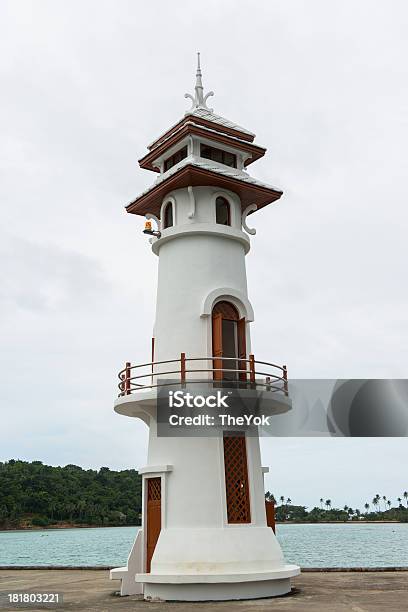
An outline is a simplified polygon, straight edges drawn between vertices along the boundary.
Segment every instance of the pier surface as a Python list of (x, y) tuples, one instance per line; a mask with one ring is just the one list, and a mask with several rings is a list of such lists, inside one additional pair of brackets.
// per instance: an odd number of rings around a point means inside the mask
[[(342, 572), (306, 571), (292, 581), (293, 593), (285, 597), (244, 601), (195, 603), (145, 602), (138, 596), (120, 597), (116, 594), (119, 587), (119, 581), (109, 581), (109, 570), (69, 569), (27, 569), (21, 570), (0, 568), (0, 591), (4, 593), (21, 591), (38, 592), (63, 592), (64, 604), (47, 609), (95, 612), (118, 612), (129, 610), (136, 612), (269, 612), (383, 612), (406, 611), (408, 598), (408, 571), (347, 571)], [(31, 604), (24, 607), (7, 607), (8, 611), (25, 609), (33, 611), (44, 609)]]

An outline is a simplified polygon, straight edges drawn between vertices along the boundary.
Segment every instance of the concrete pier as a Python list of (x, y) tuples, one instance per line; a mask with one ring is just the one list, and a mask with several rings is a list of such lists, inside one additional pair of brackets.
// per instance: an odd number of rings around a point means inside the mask
[[(306, 571), (294, 579), (292, 594), (276, 598), (247, 601), (195, 603), (147, 602), (138, 596), (120, 597), (115, 594), (115, 586), (109, 579), (109, 571), (99, 569), (48, 569), (44, 570), (32, 569), (17, 570), (0, 568), (0, 591), (4, 593), (24, 590), (34, 592), (59, 592), (64, 594), (64, 604), (50, 609), (58, 610), (96, 612), (118, 612), (129, 610), (136, 612), (233, 612), (347, 612), (397, 612), (407, 610), (408, 586), (408, 571)], [(42, 609), (31, 605), (24, 608), (33, 611)], [(23, 609), (8, 607), (8, 611)]]

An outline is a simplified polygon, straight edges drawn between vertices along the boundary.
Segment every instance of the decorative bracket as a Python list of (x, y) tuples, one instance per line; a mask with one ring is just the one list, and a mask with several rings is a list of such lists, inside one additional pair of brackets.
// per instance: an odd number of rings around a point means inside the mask
[(196, 204), (193, 187), (192, 186), (188, 186), (188, 192), (190, 200), (190, 207), (191, 205), (190, 211), (188, 214), (188, 218), (192, 219), (195, 215), (196, 209)]
[(242, 214), (241, 221), (243, 227), (246, 232), (251, 235), (255, 235), (257, 230), (253, 228), (249, 228), (246, 223), (246, 219), (248, 215), (252, 212), (256, 211), (258, 207), (257, 206), (256, 204), (252, 204), (245, 208), (245, 209)]

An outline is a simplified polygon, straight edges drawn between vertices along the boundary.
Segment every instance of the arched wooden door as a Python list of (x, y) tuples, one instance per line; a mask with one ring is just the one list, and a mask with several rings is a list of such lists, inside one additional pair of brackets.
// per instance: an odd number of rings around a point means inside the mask
[(234, 381), (241, 380), (246, 381), (246, 373), (237, 373), (237, 370), (247, 370), (247, 364), (239, 359), (246, 359), (246, 323), (245, 318), (240, 318), (237, 310), (234, 305), (226, 301), (220, 301), (215, 304), (212, 313), (212, 336), (214, 379), (219, 380)]
[(161, 530), (161, 477), (156, 478), (151, 478), (147, 479), (147, 491), (146, 524), (146, 572), (150, 574), (151, 568), (151, 561)]

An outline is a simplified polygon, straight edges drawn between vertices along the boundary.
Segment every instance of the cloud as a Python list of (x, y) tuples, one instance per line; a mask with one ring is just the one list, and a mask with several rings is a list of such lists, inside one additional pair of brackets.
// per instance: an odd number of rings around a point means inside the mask
[(69, 251), (52, 244), (39, 244), (19, 237), (3, 235), (0, 244), (0, 271), (3, 281), (0, 292), (0, 308), (6, 315), (8, 310), (18, 309), (32, 311), (55, 311), (75, 308), (78, 304), (91, 306), (95, 300), (100, 299), (111, 288), (99, 262), (74, 251)]
[[(144, 362), (150, 357), (150, 339), (154, 316), (157, 263), (142, 232), (142, 220), (125, 214), (122, 207), (154, 180), (151, 174), (137, 169), (137, 159), (145, 153), (146, 145), (181, 117), (188, 106), (182, 96), (193, 87), (196, 49), (201, 51), (205, 87), (215, 91), (214, 110), (257, 133), (257, 142), (268, 147), (267, 156), (249, 168), (251, 175), (284, 188), (282, 201), (255, 214), (251, 220), (257, 230), (247, 262), (250, 297), (256, 316), (251, 335), (255, 355), (268, 361), (287, 363), (291, 377), (407, 377), (407, 297), (406, 274), (408, 221), (406, 167), (408, 75), (406, 66), (408, 13), (404, 2), (384, 2), (258, 1), (251, 11), (243, 0), (208, 0), (205, 6), (188, 2), (151, 4), (99, 2), (58, 2), (46, 0), (40, 3), (3, 1), (0, 8), (0, 75), (3, 85), (0, 119), (0, 197), (3, 232), (0, 245), (2, 272), (1, 296), (2, 338), (0, 399), (2, 411), (1, 446), (3, 458), (15, 456), (94, 466), (126, 467), (144, 464), (147, 439), (146, 426), (112, 413), (117, 373), (124, 361)], [(310, 443), (304, 440), (288, 447), (272, 442), (264, 457), (287, 483), (292, 499), (301, 482), (312, 482), (315, 467), (298, 461)], [(343, 447), (321, 452), (325, 463), (350, 470), (363, 447), (354, 441), (354, 456)], [(381, 457), (382, 472), (366, 476), (380, 488), (397, 465), (389, 460), (386, 443), (378, 441), (376, 450), (368, 446), (366, 452)], [(406, 449), (406, 439), (398, 446), (401, 458)], [(329, 485), (333, 472), (323, 475)], [(350, 483), (341, 483), (346, 494)]]

